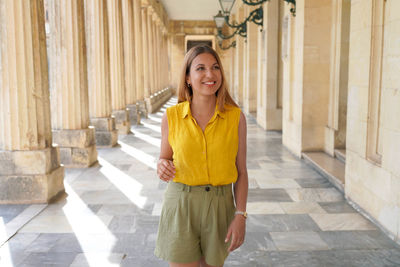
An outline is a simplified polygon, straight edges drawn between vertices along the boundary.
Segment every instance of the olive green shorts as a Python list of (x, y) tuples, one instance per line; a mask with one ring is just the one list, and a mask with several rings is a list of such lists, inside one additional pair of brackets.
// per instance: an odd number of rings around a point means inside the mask
[(225, 240), (228, 228), (234, 216), (235, 209), (232, 192), (232, 184), (220, 186), (212, 186), (208, 185), (200, 186), (190, 186), (170, 181), (164, 196), (164, 201), (159, 224), (158, 233), (155, 251), (156, 256), (169, 262), (180, 263), (188, 263), (197, 261), (204, 257), (207, 264), (214, 266), (222, 266), (228, 254), (229, 242), (225, 244)]

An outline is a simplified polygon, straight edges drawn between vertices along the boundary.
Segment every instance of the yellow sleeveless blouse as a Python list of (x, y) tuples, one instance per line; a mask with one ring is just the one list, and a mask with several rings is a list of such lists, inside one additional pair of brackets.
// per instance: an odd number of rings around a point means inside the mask
[(225, 112), (220, 112), (216, 106), (214, 114), (203, 131), (192, 116), (190, 108), (190, 103), (187, 101), (178, 104), (167, 109), (168, 126), (169, 130), (168, 135), (168, 140), (173, 152), (173, 162), (176, 168), (175, 178), (172, 181), (190, 185), (203, 185), (210, 184), (214, 186), (219, 185), (223, 185), (236, 182), (238, 175), (236, 165), (236, 158), (238, 150), (238, 128), (241, 110), (235, 106), (225, 105)]

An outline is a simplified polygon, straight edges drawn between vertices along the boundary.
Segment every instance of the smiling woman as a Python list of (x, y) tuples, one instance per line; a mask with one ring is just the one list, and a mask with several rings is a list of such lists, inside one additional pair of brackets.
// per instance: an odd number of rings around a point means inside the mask
[[(168, 182), (162, 209), (155, 252), (156, 256), (169, 261), (172, 267), (222, 266), (228, 254), (244, 243), (248, 184), (246, 161), (246, 122), (244, 116), (229, 94), (221, 61), (217, 53), (210, 46), (198, 45), (189, 50), (184, 59), (178, 91), (178, 104), (168, 108), (162, 120), (162, 130), (160, 158), (157, 165), (157, 174), (161, 180)], [(235, 191), (232, 195), (232, 185)]]

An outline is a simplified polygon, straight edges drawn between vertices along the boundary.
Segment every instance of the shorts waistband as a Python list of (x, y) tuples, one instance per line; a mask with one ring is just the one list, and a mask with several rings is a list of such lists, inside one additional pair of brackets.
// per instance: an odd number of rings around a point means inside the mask
[(181, 183), (170, 181), (168, 186), (169, 186), (180, 191), (193, 192), (212, 192), (218, 195), (219, 194), (223, 195), (230, 192), (232, 193), (232, 184), (222, 185), (219, 186), (205, 185), (192, 186)]

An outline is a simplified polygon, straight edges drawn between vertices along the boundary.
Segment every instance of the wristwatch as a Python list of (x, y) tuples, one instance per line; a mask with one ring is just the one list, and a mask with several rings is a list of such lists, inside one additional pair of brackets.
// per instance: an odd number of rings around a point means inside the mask
[(245, 211), (235, 211), (235, 215), (241, 214), (239, 215), (242, 215), (246, 220), (247, 218), (247, 212)]

